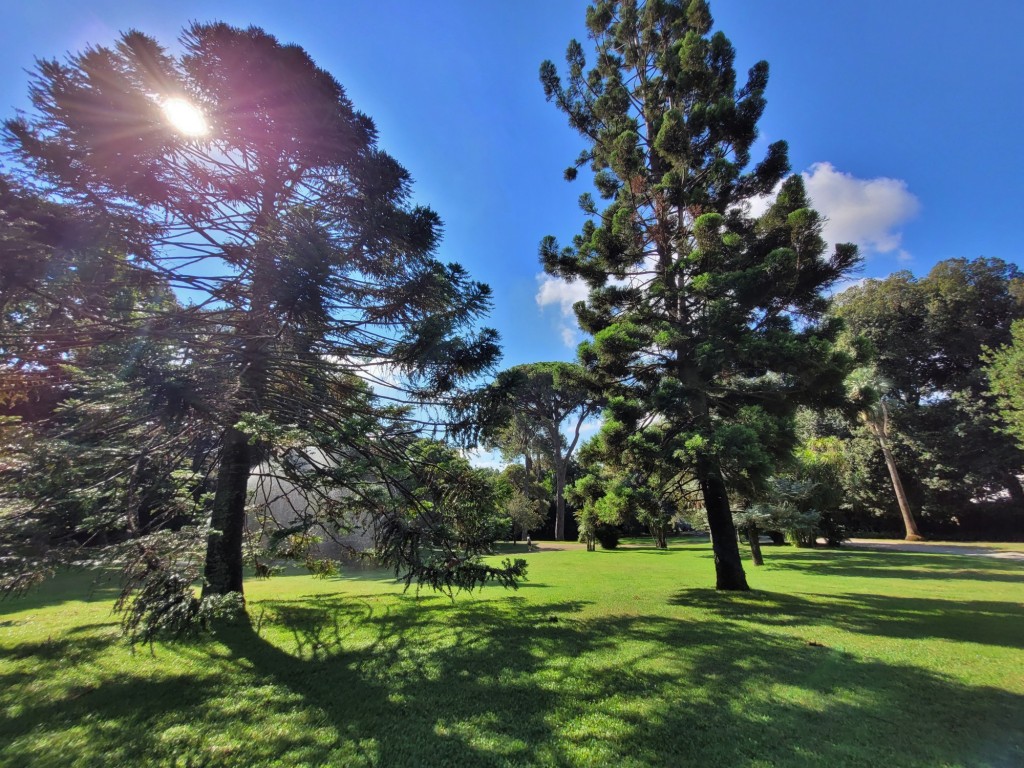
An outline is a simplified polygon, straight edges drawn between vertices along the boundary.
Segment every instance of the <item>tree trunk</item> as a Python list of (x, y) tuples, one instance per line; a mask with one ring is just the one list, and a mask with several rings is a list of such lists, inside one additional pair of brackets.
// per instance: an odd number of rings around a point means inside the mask
[(764, 563), (759, 540), (760, 533), (755, 525), (751, 525), (747, 530), (747, 536), (751, 551), (753, 564), (756, 566), (762, 566)]
[(523, 490), (524, 494), (528, 500), (532, 500), (532, 489), (533, 479), (532, 458), (527, 448), (524, 452), (524, 479), (525, 477)]
[(884, 436), (879, 433), (878, 438), (897, 499), (905, 527), (906, 534), (905, 539), (909, 541), (919, 541), (923, 539), (920, 534), (910, 508), (909, 502), (902, 484), (895, 460)]
[(556, 465), (555, 479), (556, 505), (556, 512), (554, 532), (555, 541), (565, 541), (565, 506), (564, 491), (566, 480), (566, 461), (559, 460)]
[(711, 533), (716, 572), (716, 588), (720, 590), (741, 591), (749, 590), (744, 573), (740, 556), (736, 531), (733, 521), (725, 487), (716, 467), (701, 467), (699, 480)]
[(1008, 492), (1013, 502), (1019, 507), (1024, 506), (1024, 488), (1016, 475), (1012, 472), (1007, 474), (1005, 484)]
[(245, 510), (251, 466), (251, 453), (247, 435), (232, 427), (228, 427), (218, 469), (204, 573), (205, 581), (203, 595), (223, 595), (232, 592), (243, 593), (243, 536), (245, 525)]
[[(234, 427), (240, 415), (246, 412), (262, 412), (268, 377), (270, 348), (273, 337), (270, 289), (275, 272), (274, 257), (266, 243), (259, 241), (254, 248), (251, 284), (252, 293), (246, 320), (239, 333), (243, 344), (238, 388), (229, 407), (223, 447), (218, 468), (204, 571), (205, 584), (202, 595), (223, 595), (233, 592), (243, 595), (243, 547), (249, 479), (253, 465), (254, 452), (249, 442), (249, 436)], [(274, 203), (282, 182), (275, 179), (268, 182), (261, 199), (259, 212), (255, 219), (255, 231), (259, 232), (273, 221)]]
[(649, 529), (657, 549), (667, 549), (667, 537), (665, 527), (661, 525), (651, 524)]

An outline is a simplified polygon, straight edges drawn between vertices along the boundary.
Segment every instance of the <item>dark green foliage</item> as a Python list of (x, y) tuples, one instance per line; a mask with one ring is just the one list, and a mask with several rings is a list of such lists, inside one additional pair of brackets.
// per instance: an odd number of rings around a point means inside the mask
[(501, 506), (502, 489), (498, 474), (489, 469), (475, 468), (453, 448), (435, 441), (421, 440), (408, 446), (403, 458), (404, 467), (394, 467), (390, 475), (389, 494), (402, 501), (399, 513), (386, 516), (377, 522), (378, 558), (394, 567), (395, 574), (408, 587), (414, 584), (449, 593), (477, 588), (491, 581), (513, 589), (526, 572), (525, 559), (505, 560), (498, 567), (480, 562), (479, 555), (492, 554), (495, 540), (503, 538), (511, 523)]
[(620, 531), (616, 526), (605, 524), (598, 524), (595, 529), (595, 537), (602, 548), (608, 550), (615, 549), (619, 545), (620, 539)]
[[(194, 23), (183, 34), (183, 55), (174, 58), (145, 34), (127, 32), (113, 48), (91, 48), (62, 62), (40, 61), (32, 86), (33, 113), (5, 122), (5, 137), (19, 166), (19, 183), (5, 185), (0, 250), (22, 256), (3, 262), (1, 342), (7, 367), (26, 361), (25, 376), (44, 370), (51, 379), (86, 355), (89, 378), (59, 390), (72, 429), (62, 432), (46, 407), (37, 437), (69, 443), (61, 493), (39, 493), (17, 512), (67, 523), (62, 539), (94, 543), (92, 533), (151, 505), (137, 501), (162, 492), (188, 509), (153, 526), (160, 531), (209, 526), (204, 553), (188, 550), (202, 566), (205, 596), (241, 593), (250, 479), (290, 484), (290, 517), (262, 530), (289, 529), (289, 541), (312, 544), (322, 531), (349, 532), (363, 516), (376, 517), (377, 551), (410, 579), (444, 587), (469, 587), (493, 578), (508, 584), (523, 572), (521, 565), (485, 566), (475, 559), (483, 549), (481, 532), (448, 540), (459, 511), (447, 508), (449, 496), (426, 500), (407, 485), (406, 450), (417, 440), (422, 420), (373, 393), (363, 379), (384, 370), (406, 401), (443, 407), (498, 356), (497, 334), (475, 326), (490, 305), (490, 289), (435, 256), (442, 225), (433, 210), (410, 204), (410, 175), (377, 146), (373, 122), (354, 109), (340, 85), (296, 46), (283, 45), (260, 29)], [(183, 135), (168, 122), (161, 103), (170, 98), (185, 98), (203, 112), (208, 130), (200, 136)], [(189, 579), (170, 575), (175, 558), (164, 558), (165, 576), (127, 579), (137, 595), (169, 595)], [(198, 609), (171, 599), (138, 623), (155, 626)], [(39, 463), (17, 463), (26, 487), (50, 470), (42, 446)], [(149, 535), (122, 522), (115, 541)], [(171, 299), (170, 288), (189, 298), (185, 306)], [(31, 385), (19, 382), (10, 403)], [(307, 561), (317, 570), (321, 559), (308, 552)], [(102, 525), (89, 517), (102, 509)], [(80, 519), (68, 520), (69, 503)]]
[(513, 488), (502, 500), (502, 513), (508, 517), (510, 528), (511, 539), (517, 540), (521, 537), (525, 537), (544, 523), (546, 508), (542, 512), (540, 505), (517, 488)]
[(903, 483), (903, 476), (891, 445), (893, 434), (891, 415), (891, 383), (878, 374), (874, 367), (863, 367), (853, 372), (846, 382), (851, 392), (851, 400), (856, 404), (858, 420), (869, 434), (876, 440), (884, 460), (894, 495), (900, 510), (904, 528), (905, 538), (909, 541), (918, 541), (922, 538)]
[(638, 524), (648, 531), (659, 549), (667, 549), (667, 536), (674, 521), (697, 493), (695, 485), (687, 475), (671, 468), (666, 469), (653, 463), (645, 470), (626, 468), (621, 461), (609, 461), (604, 458), (608, 453), (605, 442), (607, 430), (603, 430), (581, 450), (580, 461), (583, 474), (572, 487), (571, 497), (576, 503), (582, 541), (586, 541), (591, 550), (599, 527)]
[(767, 80), (767, 63), (756, 63), (742, 83), (736, 77), (733, 48), (722, 32), (710, 33), (712, 23), (706, 2), (617, 2), (605, 0), (590, 7), (586, 20), (597, 51), (590, 71), (581, 45), (573, 40), (567, 52), (567, 78), (563, 81), (551, 61), (540, 67), (544, 92), (588, 143), (576, 166), (590, 165), (605, 210), (583, 201), (590, 218), (568, 248), (546, 237), (539, 252), (549, 274), (587, 282), (590, 297), (576, 309), (579, 323), (594, 338), (580, 346), (581, 361), (604, 381), (609, 397), (603, 434), (604, 463), (617, 466), (616, 475), (640, 479), (662, 504), (678, 505), (674, 488), (696, 488), (703, 498), (715, 545), (719, 588), (745, 589), (727, 494), (754, 492), (794, 446), (793, 415), (797, 405), (840, 405), (844, 400), (843, 380), (854, 360), (832, 346), (840, 326), (823, 316), (828, 304), (822, 293), (857, 265), (856, 248), (845, 244), (826, 255), (820, 216), (811, 209), (799, 175), (784, 180), (773, 204), (758, 220), (748, 216), (747, 200), (772, 193), (789, 169), (784, 142), (773, 143), (761, 163), (750, 166)]
[[(126, 224), (119, 218), (46, 200), (7, 175), (0, 175), (0, 406), (0, 413), (33, 422), (48, 418), (67, 392), (68, 367), (90, 368), (123, 365), (136, 380), (143, 377), (160, 345), (151, 343), (161, 324), (160, 317), (178, 306), (166, 282), (159, 275), (135, 269), (126, 258), (123, 230)], [(139, 305), (147, 306), (147, 317), (140, 316)]]
[[(553, 472), (555, 507), (554, 539), (565, 539), (565, 492), (570, 461), (578, 443), (584, 423), (599, 412), (603, 399), (596, 382), (582, 366), (564, 362), (547, 362), (519, 365), (499, 373), (492, 384), (480, 393), (473, 406), (471, 419), (473, 430), (486, 444), (499, 446), (508, 455), (524, 455), (527, 459), (526, 474), (532, 474), (532, 455), (535, 451), (547, 461)], [(572, 431), (568, 439), (562, 432), (564, 426)], [(532, 498), (531, 488), (527, 484), (523, 490)], [(524, 478), (528, 484), (534, 481), (529, 478)]]
[(490, 552), (493, 543), (507, 531), (510, 521), (501, 508), (506, 490), (498, 473), (491, 469), (474, 467), (457, 451), (444, 443), (428, 440), (420, 440), (408, 446), (405, 455), (408, 476), (403, 480), (404, 491), (413, 502), (410, 508), (422, 512), (428, 510), (436, 513), (442, 524), (433, 532), (438, 538), (438, 545), (445, 540), (456, 542), (471, 552), (480, 553)]
[[(195, 368), (166, 333), (176, 325), (175, 339), (185, 338), (189, 331), (171, 318), (182, 311), (162, 276), (133, 268), (124, 251), (122, 222), (103, 213), (49, 202), (7, 178), (0, 181), (5, 257), (0, 286), (4, 312), (0, 320), (0, 347), (4, 385), (0, 405), (8, 415), (0, 426), (0, 550), (0, 588), (20, 592), (70, 563), (120, 567), (125, 577), (120, 601), (128, 633), (136, 639), (151, 638), (158, 625), (164, 630), (190, 615), (195, 565), (189, 561), (202, 512), (204, 478), (212, 445), (211, 430), (195, 406), (203, 396), (216, 401), (223, 379), (211, 368), (200, 385)], [(158, 598), (162, 605), (149, 615), (149, 600)]]
[(890, 381), (899, 400), (916, 405), (930, 398), (938, 391), (981, 390), (983, 378), (978, 366), (979, 353), (984, 346), (992, 347), (1009, 341), (1012, 321), (1024, 315), (1024, 276), (1017, 267), (999, 259), (985, 258), (970, 260), (959, 258), (938, 262), (926, 276), (917, 278), (907, 271), (894, 273), (884, 280), (870, 280), (837, 296), (835, 314), (843, 318), (850, 333), (866, 337), (873, 345), (880, 375)]
[[(201, 575), (195, 562), (185, 566), (164, 560), (168, 556), (188, 554), (188, 548), (181, 546), (182, 532), (175, 536), (152, 536), (147, 542), (133, 541), (122, 547), (126, 555), (121, 594), (113, 607), (121, 614), (122, 629), (130, 642), (151, 644), (157, 640), (192, 636), (215, 625), (238, 619), (246, 607), (240, 593), (196, 597), (193, 585)], [(203, 542), (202, 530), (188, 531), (193, 537), (192, 549)], [(165, 538), (165, 547), (159, 551), (154, 545), (158, 538)]]
[(1019, 446), (1024, 448), (1024, 319), (1014, 321), (1011, 329), (1012, 339), (1010, 343), (994, 349), (987, 347), (984, 358), (986, 365), (985, 372), (989, 381), (989, 390), (996, 400), (998, 412), (1004, 423), (1006, 433), (1015, 438)]
[[(980, 258), (975, 260), (953, 259), (938, 263), (925, 277), (917, 278), (903, 271), (883, 280), (872, 280), (842, 293), (837, 299), (835, 313), (845, 321), (849, 333), (865, 337), (875, 349), (877, 373), (891, 385), (886, 401), (893, 429), (894, 451), (912, 506), (921, 511), (924, 528), (947, 534), (955, 531), (957, 524), (952, 518), (971, 514), (972, 500), (1006, 493), (1017, 508), (1024, 504), (1024, 492), (1016, 476), (1024, 469), (1024, 455), (1011, 437), (999, 431), (1000, 419), (992, 401), (987, 398), (982, 351), (1010, 342), (1012, 322), (1024, 315), (1021, 292), (1024, 281), (1017, 267), (997, 259)], [(883, 499), (871, 503), (876, 511), (896, 506)], [(870, 467), (862, 462), (862, 473), (871, 473)]]
[(827, 546), (838, 546), (847, 535), (847, 501), (844, 485), (850, 464), (842, 442), (838, 437), (805, 437), (803, 443), (795, 452), (787, 468), (770, 478), (763, 493), (733, 517), (737, 527), (751, 537), (760, 533), (781, 534), (797, 547), (814, 547), (819, 536), (825, 538)]
[[(798, 417), (799, 426), (798, 431), (802, 445), (822, 439), (839, 441), (844, 460), (840, 477), (839, 487), (842, 498), (838, 518), (849, 535), (870, 534), (899, 538), (905, 534), (891, 480), (877, 437), (870, 432), (858, 418), (834, 411), (814, 412), (803, 410)], [(912, 459), (911, 450), (902, 435), (893, 429), (890, 434), (889, 445), (897, 467), (908, 467)], [(914, 478), (904, 472), (902, 476), (911, 507), (917, 514), (921, 509), (921, 491)]]

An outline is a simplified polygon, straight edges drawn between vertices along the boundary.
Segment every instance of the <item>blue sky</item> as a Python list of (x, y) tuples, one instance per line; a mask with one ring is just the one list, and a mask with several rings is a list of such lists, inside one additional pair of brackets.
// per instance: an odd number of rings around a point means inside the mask
[[(173, 3), (43, 0), (11, 0), (0, 33), (0, 113), (26, 106), (27, 69), (36, 56), (51, 57), (112, 41), (120, 31), (135, 27), (174, 47), (180, 28), (192, 19), (259, 25), (285, 41), (300, 44), (344, 85), (356, 106), (376, 120), (382, 145), (413, 173), (417, 200), (435, 207), (447, 225), (442, 257), (460, 262), (494, 289), (496, 303), (489, 322), (502, 333), (506, 365), (537, 360), (572, 358), (576, 334), (568, 308), (579, 290), (540, 277), (536, 246), (546, 233), (567, 241), (583, 221), (575, 202), (586, 184), (563, 182), (561, 174), (582, 146), (555, 108), (545, 102), (536, 74), (543, 58), (560, 61), (570, 37), (584, 38), (584, 3), (576, 0), (432, 0), (352, 0), (316, 3), (178, 1)], [(901, 268), (922, 274), (941, 258), (986, 255), (1021, 264), (1019, 229), (1024, 195), (1024, 69), (1018, 35), (1024, 24), (1024, 4), (1014, 0), (975, 0), (971, 3), (909, 0), (710, 0), (717, 26), (733, 40), (741, 69), (764, 57), (772, 65), (767, 110), (761, 125), (763, 141), (789, 140), (794, 171), (805, 173), (817, 207), (831, 219), (826, 235), (860, 243), (867, 262), (859, 276), (882, 276)]]

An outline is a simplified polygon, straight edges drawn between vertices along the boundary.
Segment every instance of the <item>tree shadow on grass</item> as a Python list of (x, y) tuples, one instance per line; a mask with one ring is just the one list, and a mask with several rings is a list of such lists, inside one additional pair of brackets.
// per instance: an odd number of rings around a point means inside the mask
[(85, 602), (105, 602), (115, 599), (120, 591), (119, 574), (112, 571), (98, 571), (81, 568), (68, 568), (59, 572), (39, 585), (23, 593), (0, 597), (0, 615), (5, 615), (65, 604), (72, 601)]
[(992, 559), (976, 556), (879, 551), (875, 552), (839, 550), (790, 550), (777, 554), (766, 552), (766, 562), (770, 568), (804, 572), (808, 575), (902, 579), (964, 579), (974, 581), (997, 581), (1024, 584), (1024, 565), (1012, 561)]
[[(277, 618), (297, 639), (298, 657), (252, 632), (241, 631), (228, 643), (234, 653), (320, 711), (340, 734), (372, 740), (372, 760), (379, 765), (437, 765), (588, 764), (663, 765), (705, 762), (739, 765), (759, 760), (786, 765), (934, 765), (942, 762), (1010, 765), (1021, 756), (1019, 716), (1023, 698), (989, 688), (972, 688), (913, 667), (884, 664), (806, 645), (803, 641), (740, 628), (729, 622), (701, 623), (658, 617), (618, 617), (587, 621), (575, 618), (579, 603), (531, 606), (513, 597), (505, 607), (491, 603), (460, 605), (402, 603), (380, 611), (363, 608), (358, 621), (375, 629), (374, 639), (357, 650), (344, 650), (353, 636), (334, 622), (350, 607), (322, 599), (313, 610), (293, 605), (276, 606)], [(907, 744), (900, 730), (913, 722), (916, 740)], [(319, 664), (326, 677), (311, 674), (310, 665)], [(890, 754), (896, 744), (904, 754)]]
[[(417, 765), (493, 765), (503, 760), (529, 763), (534, 744), (558, 751), (547, 716), (557, 708), (558, 682), (540, 687), (531, 675), (550, 657), (571, 658), (583, 649), (571, 643), (563, 648), (563, 640), (574, 635), (564, 629), (584, 604), (570, 601), (535, 608), (519, 597), (508, 598), (500, 606), (489, 603), (454, 604), (442, 599), (403, 597), (389, 605), (352, 605), (351, 600), (320, 596), (314, 604), (272, 601), (267, 607), (273, 614), (269, 625), (238, 628), (223, 638), (229, 648), (256, 671), (315, 707), (324, 719), (335, 726), (336, 742), (328, 746), (329, 761), (346, 760), (384, 766)], [(265, 639), (265, 635), (284, 629), (291, 636), (291, 651)], [(350, 751), (345, 742), (372, 743), (360, 756)]]
[[(657, 703), (633, 717), (617, 717), (628, 727), (612, 731), (617, 753), (644, 765), (692, 764), (818, 766), (853, 766), (1018, 765), (1024, 754), (1024, 734), (1021, 729), (1024, 697), (985, 687), (972, 687), (912, 666), (887, 664), (722, 622), (713, 624), (652, 619), (623, 622), (621, 635), (640, 639), (656, 652), (594, 676), (597, 689), (590, 706), (600, 712), (616, 713), (615, 701), (651, 699)], [(673, 659), (670, 647), (693, 649), (682, 657), (682, 669), (663, 662)]]
[(8, 647), (0, 647), (0, 662), (7, 660), (34, 659), (40, 662), (65, 662), (69, 664), (89, 661), (109, 648), (110, 644), (119, 637), (115, 625), (104, 623), (79, 625), (67, 630), (58, 637), (50, 637), (40, 642), (22, 643)]
[(912, 598), (854, 593), (839, 593), (820, 596), (821, 600), (810, 600), (799, 595), (758, 591), (740, 594), (723, 593), (712, 589), (690, 589), (679, 592), (670, 599), (670, 604), (699, 607), (713, 612), (724, 619), (744, 619), (770, 626), (826, 626), (866, 635), (908, 639), (942, 638), (948, 640), (1024, 649), (1024, 606), (1017, 603), (1000, 601), (957, 601), (929, 598)]
[[(14, 714), (2, 725), (0, 762), (11, 765), (174, 764), (189, 765), (345, 765), (408, 766), (593, 765), (650, 766), (697, 764), (819, 766), (1019, 765), (1024, 757), (1021, 741), (1022, 697), (992, 688), (969, 686), (915, 667), (880, 663), (738, 624), (751, 606), (704, 590), (680, 594), (720, 613), (722, 620), (701, 622), (660, 616), (614, 616), (581, 619), (581, 601), (534, 605), (517, 596), (489, 601), (319, 595), (288, 601), (267, 600), (252, 606), (253, 624), (224, 628), (213, 641), (156, 648), (161, 675), (121, 665), (96, 671), (96, 687), (36, 695), (24, 684), (1, 695)], [(801, 620), (820, 620), (800, 599), (757, 595), (763, 615), (778, 609)], [(37, 659), (40, 674), (60, 674), (59, 660)], [(48, 738), (74, 731), (78, 737), (61, 742)]]

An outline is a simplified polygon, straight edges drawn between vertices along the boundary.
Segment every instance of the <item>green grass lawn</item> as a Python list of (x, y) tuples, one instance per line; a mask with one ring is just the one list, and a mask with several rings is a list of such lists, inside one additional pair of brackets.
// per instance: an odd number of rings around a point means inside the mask
[(0, 764), (7, 766), (314, 766), (596, 765), (601, 766), (1024, 766), (1024, 567), (1020, 562), (915, 553), (820, 551), (766, 548), (767, 567), (747, 570), (754, 593), (721, 595), (710, 588), (713, 569), (708, 545), (696, 541), (670, 550), (552, 551), (530, 553), (530, 580), (514, 593), (495, 588), (455, 599), (402, 593), (386, 575), (372, 572), (323, 581), (296, 574), (247, 584), (253, 628), (233, 628), (201, 642), (130, 649), (119, 639), (109, 588), (90, 592), (85, 578), (67, 575), (28, 597), (0, 604)]

